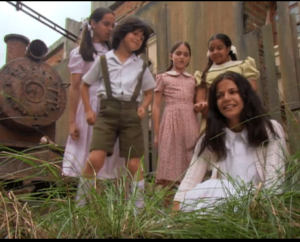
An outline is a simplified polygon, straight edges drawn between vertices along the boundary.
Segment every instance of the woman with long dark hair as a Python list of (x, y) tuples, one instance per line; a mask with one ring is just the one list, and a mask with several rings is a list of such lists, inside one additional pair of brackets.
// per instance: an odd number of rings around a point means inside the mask
[[(180, 205), (182, 210), (190, 210), (195, 208), (191, 203), (207, 197), (210, 202), (214, 202), (217, 198), (227, 197), (228, 193), (235, 193), (235, 188), (229, 181), (231, 178), (238, 183), (251, 183), (254, 187), (261, 183), (266, 187), (269, 187), (281, 184), (283, 180), (284, 166), (284, 155), (286, 147), (285, 136), (281, 125), (276, 121), (268, 118), (257, 95), (246, 78), (237, 73), (228, 71), (218, 76), (213, 82), (209, 90), (207, 125), (205, 133), (199, 140), (195, 148), (193, 157), (187, 172), (174, 199), (174, 210), (179, 209)], [(202, 182), (205, 174), (207, 170), (212, 170), (211, 179)], [(204, 202), (200, 202), (197, 206), (198, 209), (204, 206)], [(184, 203), (190, 204), (188, 207), (184, 207)]]

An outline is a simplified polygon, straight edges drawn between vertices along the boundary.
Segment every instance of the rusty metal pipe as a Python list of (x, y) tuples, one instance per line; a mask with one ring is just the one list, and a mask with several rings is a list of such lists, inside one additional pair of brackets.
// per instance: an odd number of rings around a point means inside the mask
[(38, 40), (33, 40), (29, 45), (27, 49), (26, 56), (31, 58), (35, 60), (42, 60), (45, 55), (47, 54), (48, 50), (47, 46), (46, 45), (43, 41), (36, 39)]
[(24, 57), (24, 55), (26, 52), (26, 48), (28, 45), (30, 41), (28, 38), (22, 35), (16, 34), (9, 34), (4, 37), (4, 38), (5, 43), (7, 44), (6, 63), (6, 64), (13, 60)]

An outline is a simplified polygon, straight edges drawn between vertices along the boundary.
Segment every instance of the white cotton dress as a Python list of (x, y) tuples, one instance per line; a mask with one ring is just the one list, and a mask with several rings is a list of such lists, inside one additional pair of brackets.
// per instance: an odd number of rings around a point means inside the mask
[(227, 128), (225, 129), (226, 135), (225, 143), (227, 150), (227, 156), (224, 160), (220, 162), (219, 172), (220, 176), (218, 179), (210, 179), (198, 184), (191, 190), (187, 192), (184, 201), (181, 205), (180, 209), (183, 211), (188, 211), (197, 210), (205, 207), (209, 207), (220, 199), (223, 198), (227, 198), (238, 193), (242, 196), (236, 187), (253, 184), (254, 186), (259, 184), (260, 180), (254, 161), (254, 156), (255, 148), (249, 147), (246, 128), (241, 133), (236, 133)]
[[(84, 106), (81, 97), (78, 104), (76, 117), (76, 121), (80, 131), (80, 138), (77, 140), (73, 140), (69, 134), (64, 155), (62, 172), (64, 176), (76, 177), (80, 176), (86, 159), (88, 158), (89, 152), (89, 148), (92, 136), (93, 126), (88, 125), (85, 118)], [(120, 157), (119, 156), (119, 140), (117, 140), (114, 149), (114, 154), (111, 156), (106, 158), (104, 165), (97, 175), (97, 179), (113, 179), (121, 176), (125, 171), (125, 159)], [(82, 76), (90, 69), (94, 62), (85, 62), (79, 52), (79, 46), (71, 51), (69, 64), (68, 66), (71, 74), (78, 73), (82, 74)], [(100, 101), (96, 94), (98, 87), (99, 89), (100, 82), (96, 82), (89, 88), (90, 102), (91, 106), (96, 115), (98, 114), (100, 106)], [(102, 55), (109, 51), (106, 47), (99, 43), (94, 43), (94, 46), (98, 53), (98, 55), (94, 54), (94, 61)]]

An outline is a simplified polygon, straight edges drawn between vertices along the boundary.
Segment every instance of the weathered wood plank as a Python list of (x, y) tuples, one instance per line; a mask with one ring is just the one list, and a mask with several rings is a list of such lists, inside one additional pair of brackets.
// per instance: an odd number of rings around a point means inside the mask
[[(258, 46), (259, 36), (259, 30), (255, 30), (243, 35), (242, 37), (243, 55), (242, 55), (244, 60), (247, 56), (253, 57), (252, 58), (255, 60), (256, 66), (257, 69), (260, 70), (260, 65), (259, 50)], [(262, 90), (263, 90), (262, 84), (260, 80), (257, 80), (258, 92), (259, 97), (263, 100), (263, 94)]]
[(300, 120), (295, 116), (299, 113), (297, 111), (293, 112), (293, 110), (296, 110), (300, 108), (299, 96), (297, 84), (297, 77), (295, 63), (295, 58), (293, 44), (290, 16), (288, 2), (278, 1), (277, 4), (278, 18), (279, 16), (278, 25), (278, 44), (280, 63), (281, 77), (283, 85), (284, 100), (286, 119), (286, 124), (288, 135), (288, 142), (291, 154), (295, 154), (298, 150), (299, 123), (298, 125), (296, 120)]
[(296, 109), (300, 107), (299, 96), (297, 85), (297, 78), (296, 71), (294, 63), (295, 63), (294, 54), (292, 43), (292, 34), (290, 26), (291, 26), (289, 13), (288, 2), (281, 1), (277, 1), (277, 5), (278, 15), (279, 18), (277, 28), (278, 26), (278, 35), (280, 66), (282, 82), (283, 84), (284, 100), (288, 106), (286, 106), (292, 110)]
[(297, 27), (296, 18), (294, 14), (290, 15), (291, 32), (292, 36), (292, 45), (294, 54), (294, 58), (296, 71), (296, 75), (297, 79), (296, 79), (298, 90), (298, 96), (300, 93), (300, 68), (299, 51), (298, 42)]
[(148, 173), (149, 171), (149, 137), (149, 110), (146, 110), (146, 115), (144, 119), (142, 121), (143, 136), (144, 140), (144, 158), (143, 160), (146, 172)]
[(262, 27), (262, 31), (264, 51), (264, 55), (266, 71), (267, 83), (268, 104), (269, 104), (268, 108), (270, 111), (270, 117), (282, 123), (281, 113), (280, 109), (280, 105), (279, 92), (277, 76), (276, 72), (276, 68), (274, 48), (273, 33), (272, 28), (272, 24), (269, 24)]
[[(158, 22), (160, 26), (157, 33), (156, 32), (157, 40), (157, 72), (158, 74), (163, 72), (167, 69), (169, 62), (169, 50), (170, 46), (169, 29), (169, 11), (168, 6), (166, 3), (160, 11), (159, 11), (157, 16)], [(151, 149), (152, 163), (151, 162), (152, 171), (156, 171), (158, 159), (158, 152), (156, 148), (152, 147)], [(151, 119), (152, 124), (151, 127), (152, 127), (151, 134), (151, 141), (153, 145), (153, 143), (155, 134), (154, 133), (153, 124), (153, 120)], [(160, 116), (162, 116), (165, 105), (165, 102), (163, 101), (161, 109), (161, 113)]]

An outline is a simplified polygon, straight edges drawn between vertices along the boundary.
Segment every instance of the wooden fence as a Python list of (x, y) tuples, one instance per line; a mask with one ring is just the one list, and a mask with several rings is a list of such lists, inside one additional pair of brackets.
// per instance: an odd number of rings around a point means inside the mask
[[(258, 81), (258, 93), (266, 109), (269, 113), (272, 119), (279, 121), (283, 126), (287, 134), (287, 139), (291, 154), (293, 154), (300, 149), (300, 131), (298, 123), (300, 119), (300, 64), (297, 31), (297, 27), (294, 15), (290, 15), (288, 6), (288, 2), (278, 1), (277, 6), (279, 19), (277, 25), (278, 35), (278, 44), (280, 63), (280, 74), (278, 75), (276, 68), (272, 24), (268, 24), (262, 27), (241, 36), (242, 40), (242, 46), (239, 58), (243, 59), (249, 56), (255, 59), (257, 65), (257, 69), (260, 70), (261, 77)], [(158, 160), (157, 148), (152, 147), (154, 135), (151, 114), (148, 110), (148, 114), (142, 123), (144, 132), (145, 150), (144, 163), (147, 172), (155, 172)], [(278, 78), (280, 78), (283, 84), (283, 93), (279, 92)], [(159, 46), (156, 48), (159, 50)]]

